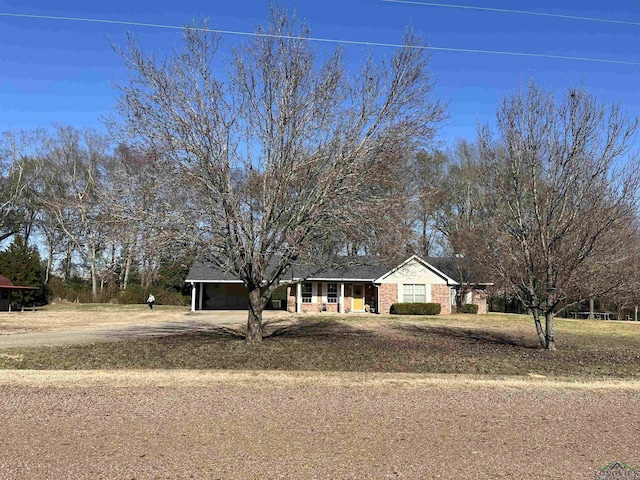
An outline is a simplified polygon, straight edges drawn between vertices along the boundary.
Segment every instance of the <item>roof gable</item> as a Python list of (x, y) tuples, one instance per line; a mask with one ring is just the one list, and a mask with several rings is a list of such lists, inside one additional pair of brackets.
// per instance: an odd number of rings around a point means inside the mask
[(374, 283), (415, 283), (436, 284), (457, 285), (458, 282), (417, 255), (413, 255), (396, 267), (376, 279)]

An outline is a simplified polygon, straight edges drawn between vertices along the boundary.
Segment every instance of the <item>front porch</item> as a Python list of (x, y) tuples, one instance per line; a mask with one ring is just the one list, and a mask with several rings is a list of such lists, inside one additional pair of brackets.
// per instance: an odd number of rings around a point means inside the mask
[(323, 312), (344, 313), (375, 313), (379, 311), (378, 294), (378, 288), (372, 282), (354, 282), (310, 281), (287, 286), (287, 311), (294, 313), (319, 313)]

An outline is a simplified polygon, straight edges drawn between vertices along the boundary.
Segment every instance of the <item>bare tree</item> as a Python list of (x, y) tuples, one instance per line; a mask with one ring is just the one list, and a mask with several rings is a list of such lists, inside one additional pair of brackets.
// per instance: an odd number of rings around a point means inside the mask
[(43, 158), (43, 171), (47, 171), (47, 183), (41, 200), (44, 207), (54, 217), (56, 226), (64, 232), (71, 252), (77, 252), (89, 268), (92, 285), (93, 300), (97, 300), (98, 292), (98, 260), (101, 251), (106, 245), (111, 219), (106, 205), (102, 200), (102, 186), (108, 143), (103, 136), (92, 130), (80, 130), (70, 127), (58, 127), (55, 135), (51, 137), (46, 154)]
[(309, 29), (281, 11), (273, 10), (268, 26), (259, 28), (251, 40), (232, 51), (228, 72), (215, 71), (213, 66), (222, 38), (197, 27), (184, 30), (184, 50), (160, 61), (144, 53), (133, 39), (122, 53), (130, 70), (130, 82), (122, 87), (118, 111), (125, 124), (123, 134), (138, 141), (142, 149), (161, 153), (167, 164), (160, 178), (190, 195), (186, 206), (173, 222), (175, 234), (201, 246), (206, 258), (243, 281), (249, 293), (247, 342), (262, 341), (262, 309), (293, 263), (312, 248), (357, 231), (365, 219), (362, 208), (374, 199), (361, 197), (366, 185), (376, 181), (367, 174), (375, 168), (379, 153), (393, 145), (411, 145), (431, 139), (437, 122), (443, 117), (443, 106), (430, 98), (433, 83), (426, 69), (427, 55), (413, 34), (406, 35), (406, 46), (395, 53), (388, 61), (377, 63), (369, 56), (360, 72), (346, 74), (340, 49), (321, 62), (307, 39)]
[(41, 131), (18, 131), (16, 132), (4, 132), (0, 138), (0, 242), (21, 231), (26, 243), (31, 232), (37, 210), (34, 204), (30, 189), (36, 178), (39, 164), (36, 159), (40, 145)]
[(447, 191), (450, 187), (446, 180), (446, 171), (450, 160), (447, 154), (440, 150), (429, 152), (423, 150), (418, 152), (413, 158), (411, 171), (415, 173), (415, 180), (413, 186), (411, 209), (416, 238), (414, 252), (425, 257), (431, 256), (442, 241), (440, 219), (442, 210), (447, 198)]
[(621, 238), (616, 234), (635, 221), (640, 180), (638, 160), (628, 154), (638, 121), (621, 114), (619, 106), (605, 107), (581, 88), (571, 90), (557, 103), (552, 94), (541, 89), (531, 81), (527, 88), (505, 99), (498, 111), (498, 138), (486, 127), (481, 129), (479, 141), (480, 170), (479, 195), (472, 197), (479, 201), (465, 240), (467, 252), (513, 288), (533, 315), (537, 333), (542, 347), (555, 350), (554, 315), (562, 302), (577, 295), (578, 286), (588, 271), (616, 259), (623, 259), (627, 254), (623, 244), (611, 240)]

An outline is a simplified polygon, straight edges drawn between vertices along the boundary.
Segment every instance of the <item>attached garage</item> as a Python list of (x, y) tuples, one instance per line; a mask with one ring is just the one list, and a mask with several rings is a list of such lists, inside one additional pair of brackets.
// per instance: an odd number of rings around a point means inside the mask
[(229, 283), (211, 283), (209, 284), (203, 284), (202, 301), (202, 309), (207, 310), (248, 310), (248, 293), (243, 284)]

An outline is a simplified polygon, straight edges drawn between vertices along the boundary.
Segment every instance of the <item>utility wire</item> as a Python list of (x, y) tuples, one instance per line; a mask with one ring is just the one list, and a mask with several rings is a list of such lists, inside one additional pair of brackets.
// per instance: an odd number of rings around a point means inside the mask
[(564, 19), (577, 20), (595, 22), (635, 26), (640, 26), (640, 22), (636, 22), (601, 18), (571, 15), (549, 13), (545, 12), (540, 12), (519, 10), (474, 6), (466, 5), (424, 2), (413, 0), (381, 0), (388, 3), (396, 3), (436, 7), (482, 11), (506, 13), (550, 17)]
[(81, 22), (157, 28), (180, 30), (189, 29), (206, 32), (244, 36), (267, 37), (341, 44), (400, 48), (407, 47), (421, 50), (451, 52), (484, 54), (528, 57), (591, 62), (613, 64), (640, 66), (640, 62), (616, 60), (599, 58), (520, 52), (473, 49), (429, 46), (425, 45), (408, 45), (393, 43), (361, 41), (316, 37), (305, 37), (229, 30), (209, 28), (127, 21), (91, 18), (25, 14), (5, 12), (0, 12), (0, 17), (8, 17)]

